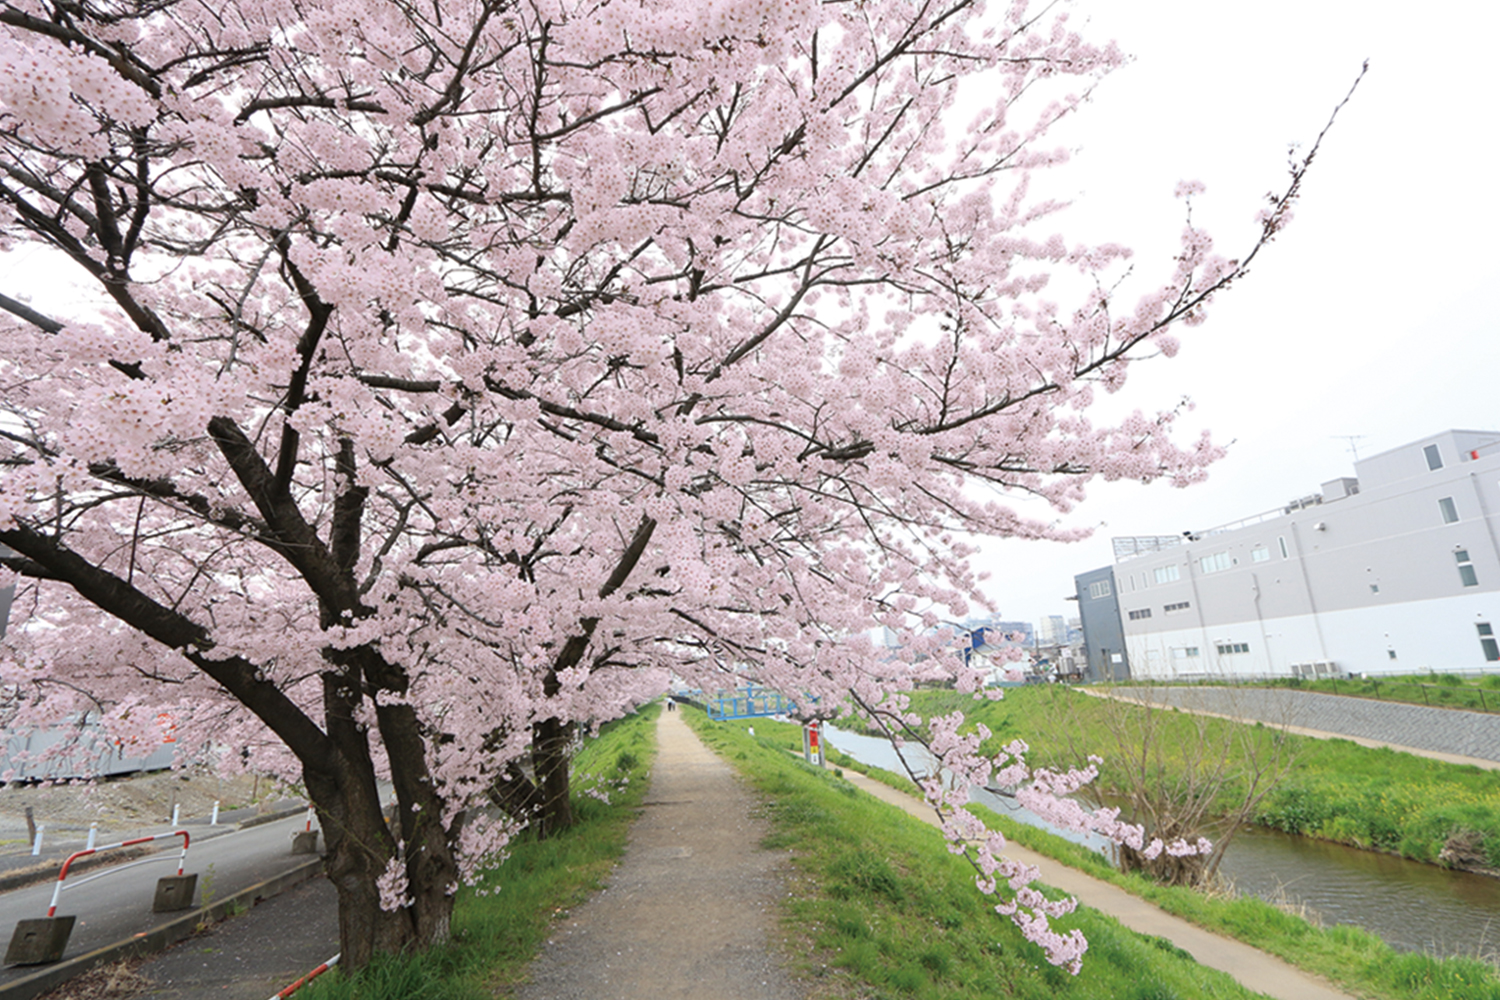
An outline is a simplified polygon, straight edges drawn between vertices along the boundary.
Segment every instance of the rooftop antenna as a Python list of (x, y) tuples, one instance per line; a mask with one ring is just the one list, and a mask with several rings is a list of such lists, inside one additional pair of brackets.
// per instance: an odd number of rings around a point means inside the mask
[(1352, 454), (1355, 462), (1359, 461), (1357, 449), (1355, 442), (1366, 437), (1366, 435), (1333, 435), (1331, 437), (1348, 441), (1348, 447)]

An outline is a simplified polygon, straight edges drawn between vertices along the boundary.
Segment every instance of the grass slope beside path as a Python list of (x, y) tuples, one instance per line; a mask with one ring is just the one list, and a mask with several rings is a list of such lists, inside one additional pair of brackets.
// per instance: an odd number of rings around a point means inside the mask
[(1136, 934), (1105, 915), (1084, 908), (1056, 922), (1060, 928), (1081, 928), (1091, 944), (1078, 977), (1048, 965), (1040, 952), (975, 889), (972, 868), (949, 853), (936, 830), (858, 791), (831, 770), (813, 768), (784, 751), (800, 744), (800, 728), (759, 718), (750, 723), (712, 723), (697, 711), (683, 715), (705, 742), (748, 777), (763, 796), (775, 829), (767, 846), (793, 851), (799, 873), (784, 919), (803, 968), (819, 998), (859, 997), (868, 1000), (989, 1000), (996, 997), (1143, 1000), (1185, 1000), (1258, 997), (1226, 975), (1204, 967), (1169, 942)]
[[(1162, 710), (1164, 746), (1196, 740), (1196, 726), (1206, 724), (1211, 735), (1229, 726), (1262, 743), (1284, 739), (1297, 757), (1293, 772), (1260, 805), (1253, 819), (1256, 824), (1367, 849), (1385, 851), (1423, 862), (1439, 862), (1440, 856), (1453, 857), (1453, 848), (1480, 867), (1500, 868), (1500, 772), (1435, 760), (1385, 748), (1367, 748), (1344, 739), (1319, 739), (1284, 733), (1273, 728), (1214, 719), (1203, 722), (1172, 710)], [(1120, 710), (1066, 688), (1049, 686), (1011, 689), (1001, 702), (976, 701), (952, 690), (915, 692), (911, 708), (926, 718), (958, 710), (972, 723), (984, 723), (994, 734), (984, 748), (992, 754), (1018, 736), (1036, 747), (1038, 763), (1069, 763), (1041, 756), (1058, 749), (1058, 741), (1043, 737), (1066, 725), (1079, 758), (1087, 751), (1104, 756), (1100, 779), (1107, 782), (1114, 741), (1105, 723), (1108, 713)], [(1224, 797), (1232, 797), (1238, 792), (1231, 784)]]
[[(478, 889), (463, 888), (455, 906), (452, 943), (415, 956), (385, 956), (355, 976), (342, 975), (337, 969), (297, 992), (298, 1000), (490, 1000), (510, 993), (540, 949), (557, 917), (586, 900), (600, 885), (624, 851), (631, 822), (636, 818), (655, 751), (655, 721), (662, 708), (657, 704), (603, 727), (598, 737), (586, 742), (573, 763), (577, 826), (554, 838), (539, 840), (525, 833), (514, 842), (504, 863), (485, 873)], [(590, 791), (605, 795), (607, 802), (593, 796)]]
[[(1121, 888), (1177, 916), (1270, 953), (1359, 995), (1386, 1000), (1500, 1000), (1500, 975), (1489, 963), (1465, 958), (1442, 959), (1427, 955), (1396, 952), (1373, 934), (1349, 925), (1321, 928), (1256, 897), (1211, 897), (1192, 889), (1162, 886), (1140, 875), (1119, 873), (1102, 855), (1047, 832), (1015, 822), (977, 805), (974, 813), (1015, 842)], [(1058, 696), (1083, 699), (1072, 693), (1020, 688), (1008, 693), (1005, 701), (983, 705), (968, 700), (964, 708), (980, 709), (971, 713), (996, 732), (992, 740), (997, 746), (1017, 737), (1034, 736), (1024, 727), (1040, 710), (1042, 699)], [(1397, 782), (1408, 761), (1416, 764), (1416, 774), (1428, 774), (1428, 764), (1460, 771), (1459, 780), (1489, 774), (1475, 768), (1447, 765), (1386, 751), (1372, 751), (1339, 740), (1332, 759), (1345, 767), (1359, 767), (1358, 754), (1352, 763), (1346, 755), (1349, 750), (1375, 755), (1371, 770)], [(909, 778), (858, 764), (836, 751), (832, 758), (842, 766), (852, 766), (904, 792), (914, 790)], [(928, 716), (959, 707), (949, 692), (930, 692), (914, 697), (914, 708)], [(1327, 764), (1315, 771), (1307, 787), (1317, 788)], [(1327, 745), (1328, 741), (1315, 741), (1315, 748)]]

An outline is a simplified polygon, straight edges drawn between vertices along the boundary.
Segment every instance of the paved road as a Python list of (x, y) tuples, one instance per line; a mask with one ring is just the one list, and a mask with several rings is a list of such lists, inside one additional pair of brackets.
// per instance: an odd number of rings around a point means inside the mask
[(1153, 699), (1179, 708), (1320, 731), (1443, 754), (1500, 762), (1500, 715), (1281, 689), (1229, 687), (1143, 687), (1115, 689), (1120, 694), (1141, 699)]
[[(176, 847), (160, 851), (150, 862), (96, 869), (68, 877), (57, 914), (78, 916), (64, 956), (65, 960), (139, 935), (183, 915), (179, 913), (153, 914), (151, 910), (158, 878), (175, 873)], [(308, 862), (308, 855), (291, 855), (291, 836), (304, 827), (304, 818), (300, 816), (205, 837), (205, 828), (194, 830), (185, 871), (198, 874), (198, 904), (206, 905)], [(18, 920), (45, 916), (55, 884), (50, 881), (0, 895), (0, 933), (7, 944)], [(13, 967), (0, 970), (0, 990), (36, 971), (36, 967)]]

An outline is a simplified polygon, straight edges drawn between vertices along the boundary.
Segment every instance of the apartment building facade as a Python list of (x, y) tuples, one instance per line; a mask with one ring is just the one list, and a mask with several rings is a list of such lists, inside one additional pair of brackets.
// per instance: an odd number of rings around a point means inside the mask
[(1084, 584), (1098, 584), (1102, 570), (1079, 576), (1078, 598), (1086, 626), (1115, 603), (1130, 673), (1138, 677), (1302, 675), (1500, 669), (1500, 432), (1448, 430), (1356, 462), (1353, 475), (1324, 482), (1321, 491), (1239, 522), (1176, 536), (1116, 540), (1116, 563), (1110, 568), (1109, 599), (1090, 595)]

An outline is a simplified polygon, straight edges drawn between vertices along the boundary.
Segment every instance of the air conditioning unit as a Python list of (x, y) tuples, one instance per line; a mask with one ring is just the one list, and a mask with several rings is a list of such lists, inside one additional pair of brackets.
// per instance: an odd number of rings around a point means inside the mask
[(1307, 679), (1336, 678), (1343, 678), (1346, 674), (1339, 669), (1334, 661), (1312, 661), (1291, 664), (1291, 670), (1294, 676)]

